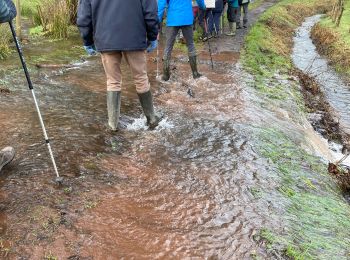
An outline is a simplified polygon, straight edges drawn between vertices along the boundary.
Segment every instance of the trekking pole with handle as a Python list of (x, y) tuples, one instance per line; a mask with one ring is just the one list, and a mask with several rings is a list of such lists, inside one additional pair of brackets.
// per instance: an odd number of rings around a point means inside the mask
[(35, 94), (33, 86), (28, 70), (19, 41), (16, 35), (16, 32), (13, 25), (12, 21), (9, 22), (9, 23), (12, 34), (20, 59), (26, 78), (28, 85), (33, 97), (37, 113), (38, 113), (39, 119), (45, 139), (53, 165), (56, 176), (56, 177), (55, 181), (59, 184), (63, 183), (63, 178), (59, 175), (56, 163), (53, 154), (50, 143), (45, 126), (43, 120), (38, 104)]
[[(208, 36), (208, 40), (207, 39), (209, 49), (211, 64), (212, 69), (213, 71), (214, 67), (212, 56), (212, 51), (210, 43), (210, 40)], [(204, 18), (204, 23), (206, 34), (208, 35), (208, 22), (209, 18), (207, 19)]]

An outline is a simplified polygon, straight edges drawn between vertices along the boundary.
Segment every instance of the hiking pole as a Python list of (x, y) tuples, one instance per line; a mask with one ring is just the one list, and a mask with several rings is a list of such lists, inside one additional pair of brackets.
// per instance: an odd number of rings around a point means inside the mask
[(26, 78), (28, 85), (33, 97), (36, 109), (39, 119), (41, 126), (49, 152), (53, 165), (56, 176), (55, 180), (58, 184), (62, 184), (63, 180), (63, 178), (59, 175), (55, 160), (53, 154), (50, 143), (45, 126), (43, 120), (38, 104), (35, 94), (33, 86), (28, 70), (23, 54), (23, 52), (16, 34), (12, 21), (9, 22), (9, 23), (12, 34), (20, 59)]
[(157, 74), (156, 79), (160, 78), (159, 77), (159, 45), (158, 47), (159, 43), (158, 41), (157, 48), (157, 59), (156, 57), (157, 61), (157, 73), (156, 71)]
[(212, 70), (214, 70), (214, 66), (212, 56), (212, 52), (211, 48), (210, 41), (208, 33), (208, 24), (209, 16), (207, 20), (204, 18), (204, 22), (205, 30), (208, 36), (208, 41), (207, 39), (209, 49), (211, 64)]

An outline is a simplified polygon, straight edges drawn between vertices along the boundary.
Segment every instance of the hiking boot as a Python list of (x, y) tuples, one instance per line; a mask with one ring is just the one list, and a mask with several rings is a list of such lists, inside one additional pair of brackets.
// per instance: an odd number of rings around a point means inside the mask
[(230, 22), (229, 25), (229, 32), (226, 33), (227, 36), (235, 36), (236, 32), (234, 31), (236, 31), (236, 27), (235, 25), (237, 24), (233, 23)]
[(8, 164), (13, 160), (15, 155), (15, 151), (14, 148), (10, 147), (7, 147), (0, 151), (0, 172), (4, 166)]
[(170, 78), (170, 59), (163, 59), (163, 71), (162, 80), (164, 81), (168, 81)]
[(201, 77), (202, 75), (198, 72), (197, 65), (197, 58), (196, 56), (193, 56), (189, 57), (189, 60), (193, 75), (193, 78), (196, 79)]
[(119, 119), (120, 117), (121, 95), (121, 92), (119, 91), (107, 91), (107, 100), (108, 120), (108, 124), (111, 130), (113, 131), (117, 131)]
[(145, 93), (138, 94), (141, 105), (145, 116), (146, 116), (147, 120), (147, 124), (151, 130), (155, 129), (159, 124), (159, 123), (162, 119), (162, 116), (158, 115), (154, 112), (153, 99), (151, 92), (152, 91), (149, 91)]
[(204, 43), (205, 42), (208, 40), (208, 35), (206, 33), (202, 33), (204, 34), (200, 37), (200, 41), (201, 39)]

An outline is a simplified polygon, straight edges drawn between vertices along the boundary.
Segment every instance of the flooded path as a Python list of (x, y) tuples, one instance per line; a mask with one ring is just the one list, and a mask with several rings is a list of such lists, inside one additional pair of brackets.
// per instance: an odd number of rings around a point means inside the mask
[[(248, 259), (256, 255), (266, 257), (264, 246), (253, 240), (262, 227), (279, 226), (279, 220), (272, 216), (274, 197), (266, 201), (255, 198), (256, 189), (267, 190), (278, 185), (277, 180), (264, 175), (269, 164), (255, 153), (251, 132), (255, 126), (251, 120), (260, 112), (248, 103), (247, 95), (240, 81), (241, 71), (235, 66), (237, 54), (219, 46), (215, 57), (215, 71), (210, 70), (208, 55), (204, 49), (200, 54), (200, 69), (206, 76), (196, 81), (192, 80), (186, 57), (183, 53), (175, 53), (175, 67), (171, 82), (163, 84), (156, 81), (154, 55), (149, 57), (149, 71), (157, 108), (166, 113), (166, 118), (156, 131), (151, 132), (146, 129), (129, 70), (124, 67), (121, 130), (114, 135), (106, 129), (105, 79), (102, 66), (98, 57), (83, 62), (79, 59), (80, 41), (64, 43), (54, 43), (48, 46), (43, 43), (36, 43), (23, 49), (27, 53), (37, 94), (60, 171), (65, 178), (65, 186), (59, 189), (51, 182), (54, 176), (33, 105), (15, 57), (1, 66), (2, 85), (10, 86), (10, 94), (0, 95), (1, 110), (0, 117), (0, 146), (13, 145), (18, 152), (15, 161), (1, 173), (0, 216), (1, 256), (16, 259), (121, 259)], [(34, 68), (38, 56), (58, 50), (65, 50), (70, 46), (69, 51), (75, 52), (76, 61), (74, 68), (58, 70), (45, 69), (39, 70)], [(64, 63), (68, 53), (57, 58), (48, 58), (45, 62)], [(187, 93), (189, 85), (196, 97), (192, 99)], [(231, 39), (225, 38), (226, 47)], [(273, 3), (267, 1), (266, 8)]]
[[(0, 145), (13, 144), (17, 150), (17, 157), (13, 164), (3, 172), (1, 183), (1, 207), (3, 214), (2, 235), (13, 256), (20, 256), (24, 259), (38, 259), (50, 253), (63, 259), (160, 259), (196, 257), (201, 258), (248, 258), (253, 252), (262, 251), (252, 238), (266, 222), (261, 216), (264, 207), (254, 199), (249, 189), (262, 181), (254, 175), (262, 165), (249, 144), (249, 127), (244, 124), (244, 94), (236, 82), (234, 67), (231, 62), (220, 62), (221, 68), (212, 73), (205, 64), (200, 67), (210, 78), (192, 81), (186, 63), (178, 63), (172, 82), (164, 85), (152, 81), (157, 107), (166, 112), (166, 119), (157, 131), (151, 132), (143, 129), (144, 120), (140, 118), (141, 112), (128, 70), (124, 69), (126, 79), (124, 84), (121, 131), (113, 135), (106, 130), (105, 91), (104, 76), (100, 62), (97, 58), (80, 65), (75, 69), (56, 72), (46, 70), (32, 71), (40, 103), (58, 162), (60, 172), (66, 179), (65, 188), (55, 189), (51, 181), (53, 176), (50, 163), (37, 121), (36, 115), (22, 79), (15, 77), (5, 77), (8, 82), (19, 87), (11, 89), (11, 94), (1, 96), (2, 111), (0, 121), (1, 134)], [(188, 97), (186, 88), (177, 78), (184, 79), (192, 86), (196, 99)], [(154, 71), (155, 64), (150, 62), (150, 71)]]
[[(341, 131), (344, 131), (346, 135), (350, 135), (350, 116), (349, 112), (350, 100), (350, 87), (335, 71), (332, 67), (328, 65), (328, 61), (319, 55), (314, 44), (313, 43), (310, 34), (312, 27), (321, 20), (321, 15), (317, 15), (312, 17), (307, 18), (301, 27), (297, 31), (294, 41), (295, 45), (294, 46), (292, 58), (295, 65), (298, 68), (315, 79), (320, 86), (322, 91), (333, 110), (335, 115), (339, 122)], [(344, 163), (350, 165), (350, 159)], [(343, 157), (339, 153), (337, 157)]]

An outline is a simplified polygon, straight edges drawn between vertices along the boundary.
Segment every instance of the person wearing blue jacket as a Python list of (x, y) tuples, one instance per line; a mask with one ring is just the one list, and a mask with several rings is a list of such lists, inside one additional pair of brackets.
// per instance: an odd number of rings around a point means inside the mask
[[(192, 7), (192, 0), (158, 0), (158, 17), (160, 21), (163, 17), (165, 9), (167, 9), (167, 17), (166, 46), (164, 51), (163, 62), (163, 74), (162, 79), (167, 82), (170, 78), (170, 65), (171, 55), (176, 39), (177, 35), (180, 29), (184, 37), (187, 45), (189, 58), (193, 76), (195, 79), (201, 77), (201, 75), (198, 71), (197, 66), (197, 56), (193, 36), (193, 19), (194, 19)], [(200, 9), (205, 9), (204, 0), (196, 0), (197, 3)]]
[(108, 125), (112, 131), (117, 131), (120, 114), (122, 77), (121, 70), (122, 56), (128, 64), (133, 75), (137, 93), (144, 113), (147, 119), (147, 123), (152, 130), (157, 126), (161, 119), (154, 111), (152, 95), (150, 89), (150, 84), (147, 73), (147, 62), (146, 51), (151, 52), (157, 48), (158, 27), (159, 23), (157, 11), (157, 0), (80, 0), (79, 4), (77, 22), (84, 43), (84, 47), (88, 54), (92, 55), (96, 54), (96, 51), (101, 52), (101, 57), (107, 80), (107, 97)]
[[(0, 0), (0, 23), (4, 23), (12, 21), (16, 16), (16, 9), (12, 1), (10, 0)], [(3, 167), (10, 163), (14, 158), (15, 154), (15, 152), (14, 148), (10, 147), (6, 147), (0, 151), (0, 172), (3, 168)]]
[(227, 0), (228, 7), (227, 12), (227, 17), (229, 24), (229, 32), (225, 34), (228, 36), (235, 36), (236, 32), (237, 18), (239, 6), (239, 0)]

